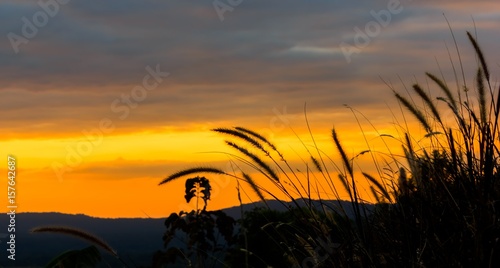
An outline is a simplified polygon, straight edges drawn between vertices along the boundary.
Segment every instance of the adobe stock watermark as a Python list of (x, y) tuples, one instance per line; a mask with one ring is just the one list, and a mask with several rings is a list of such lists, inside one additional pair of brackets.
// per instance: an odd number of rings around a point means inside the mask
[[(112, 119), (105, 117), (98, 122), (97, 127), (88, 130), (86, 129), (82, 130), (82, 135), (81, 140), (74, 144), (66, 146), (66, 153), (64, 163), (54, 161), (51, 166), (59, 181), (62, 182), (64, 174), (71, 171), (82, 163), (84, 158), (90, 155), (96, 147), (102, 144), (104, 138), (104, 134), (108, 134), (114, 131), (115, 125)], [(122, 121), (129, 117), (131, 110), (137, 108), (140, 102), (144, 101), (147, 97), (149, 91), (153, 90), (159, 86), (163, 79), (169, 76), (169, 72), (162, 72), (158, 63), (154, 69), (148, 65), (145, 68), (147, 74), (143, 77), (142, 84), (132, 88), (128, 94), (122, 94), (120, 98), (116, 98), (111, 102), (110, 109), (116, 115), (118, 119)]]
[(38, 34), (39, 29), (46, 26), (49, 22), (49, 18), (53, 18), (59, 13), (61, 5), (65, 5), (71, 1), (69, 0), (39, 0), (37, 3), (41, 10), (34, 13), (30, 19), (24, 16), (20, 19), (23, 23), (20, 30), (20, 35), (13, 32), (8, 32), (7, 36), (12, 48), (17, 55), (20, 51), (20, 47), (22, 44), (26, 44)]
[[(390, 23), (392, 19), (392, 16), (398, 14), (402, 12), (404, 8), (399, 0), (389, 0), (387, 4), (387, 9), (376, 11), (371, 9), (370, 13), (374, 19), (365, 24), (363, 30), (357, 26), (353, 28), (355, 33), (352, 45), (346, 42), (342, 42), (339, 46), (347, 62), (349, 64), (352, 60), (351, 58), (353, 54), (357, 54), (361, 53), (361, 50), (369, 45), (373, 39), (381, 33), (382, 29), (387, 27)], [(413, 0), (408, 0), (406, 1), (410, 2)]]
[(282, 131), (286, 128), (289, 127), (293, 116), (287, 113), (287, 107), (283, 106), (281, 112), (278, 108), (274, 107), (272, 110), (274, 116), (270, 119), (268, 128), (264, 128), (260, 129), (258, 133), (262, 135), (267, 138), (273, 138), (276, 132), (277, 133)]
[(236, 7), (240, 5), (243, 1), (244, 0), (213, 0), (212, 4), (221, 22), (224, 21), (224, 13), (229, 12), (233, 12)]

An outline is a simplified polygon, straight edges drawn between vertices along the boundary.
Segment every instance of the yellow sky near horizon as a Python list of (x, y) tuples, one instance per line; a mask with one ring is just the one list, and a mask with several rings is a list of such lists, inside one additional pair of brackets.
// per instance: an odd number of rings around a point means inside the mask
[[(6, 23), (0, 24), (0, 34), (5, 37), (0, 46), (0, 156), (6, 160), (0, 166), (0, 172), (5, 175), (0, 183), (7, 187), (7, 155), (15, 155), (17, 166), (16, 200), (19, 212), (58, 212), (105, 217), (166, 217), (169, 213), (194, 208), (184, 202), (184, 178), (162, 186), (157, 185), (166, 176), (182, 169), (206, 165), (232, 171), (231, 163), (235, 163), (254, 176), (267, 189), (273, 189), (265, 179), (230, 155), (238, 153), (224, 144), (225, 136), (209, 131), (214, 128), (241, 126), (254, 130), (275, 143), (295, 169), (305, 172), (306, 162), (311, 166), (308, 151), (318, 157), (304, 120), (304, 110), (307, 103), (307, 115), (317, 146), (336, 164), (326, 161), (331, 176), (338, 186), (336, 165), (342, 166), (330, 130), (335, 127), (348, 156), (355, 157), (356, 179), (363, 188), (362, 197), (373, 201), (360, 170), (379, 177), (379, 170), (388, 161), (394, 171), (402, 163), (400, 137), (408, 130), (416, 143), (426, 146), (425, 133), (409, 114), (403, 116), (392, 89), (407, 97), (413, 83), (418, 83), (435, 98), (445, 94), (424, 74), (428, 71), (445, 80), (454, 93), (463, 89), (465, 79), (472, 100), (476, 95), (474, 78), (478, 61), (465, 31), (473, 33), (484, 52), (495, 88), (500, 67), (500, 54), (496, 53), (500, 39), (500, 3), (494, 0), (468, 1), (363, 1), (357, 2), (319, 1), (313, 4), (298, 0), (286, 2), (246, 1), (221, 15), (210, 2), (176, 1), (72, 1), (58, 7), (45, 23), (32, 21), (47, 11), (38, 1), (21, 1), (7, 0), (0, 3), (0, 12)], [(208, 209), (216, 209), (238, 205), (235, 179), (200, 173), (210, 179), (214, 188)], [(243, 183), (242, 197), (244, 203), (258, 200)], [(436, 100), (445, 120), (454, 118), (444, 103)], [(327, 188), (320, 197), (333, 198)], [(381, 138), (379, 134), (390, 134), (395, 138)], [(417, 107), (426, 106), (415, 98)], [(358, 154), (370, 148), (372, 153)]]
[[(229, 154), (241, 155), (224, 144), (225, 139), (233, 140), (255, 152), (250, 146), (233, 138), (212, 132), (206, 128), (201, 130), (186, 131), (147, 132), (103, 136), (102, 140), (94, 146), (91, 142), (80, 137), (24, 139), (1, 141), (0, 147), (7, 148), (17, 160), (17, 194), (18, 212), (58, 212), (74, 214), (81, 213), (98, 217), (165, 217), (172, 212), (194, 209), (194, 201), (186, 205), (184, 198), (184, 180), (193, 176), (187, 176), (161, 186), (157, 186), (161, 180), (174, 172), (182, 169), (200, 166), (208, 166), (220, 168), (230, 173), (240, 174), (231, 162), (250, 174), (266, 189), (273, 189), (273, 193), (281, 197), (278, 190), (263, 177)], [(293, 168), (303, 173), (298, 173), (301, 183), (306, 183), (306, 169), (303, 160), (313, 169), (307, 150), (317, 158), (317, 153), (304, 125), (293, 129), (304, 143), (303, 145), (290, 129), (281, 129), (272, 135), (263, 128), (261, 133), (272, 141), (285, 156)], [(331, 137), (331, 128), (325, 127), (317, 128), (313, 126), (326, 115), (313, 113), (308, 116), (312, 125), (315, 141), (322, 153), (332, 178), (343, 199), (348, 197), (337, 178), (337, 171), (328, 158), (334, 159), (336, 166), (343, 166)], [(209, 178), (213, 188), (209, 209), (218, 209), (238, 205), (236, 180), (227, 176), (208, 174), (198, 174)], [(350, 123), (340, 123), (337, 127), (338, 134), (348, 155), (352, 157), (368, 149), (360, 130), (347, 131), (356, 127), (354, 120)], [(390, 123), (376, 130), (364, 130), (371, 148), (376, 155), (383, 156), (380, 152), (387, 151), (378, 135), (383, 133), (397, 135)], [(360, 165), (364, 171), (377, 176), (369, 153), (356, 158), (356, 163)], [(244, 203), (259, 201), (255, 195), (245, 183), (241, 183), (241, 195)], [(326, 199), (335, 197), (319, 174), (309, 174), (316, 177), (323, 188), (320, 197)], [(362, 196), (370, 201), (375, 201), (367, 189), (368, 185), (359, 173), (359, 166), (356, 178), (364, 190)], [(84, 144), (91, 147), (91, 151), (78, 151), (78, 146)], [(393, 140), (385, 138), (389, 144), (395, 144)], [(280, 172), (280, 177), (286, 181), (284, 174)], [(273, 198), (267, 194), (265, 198)]]

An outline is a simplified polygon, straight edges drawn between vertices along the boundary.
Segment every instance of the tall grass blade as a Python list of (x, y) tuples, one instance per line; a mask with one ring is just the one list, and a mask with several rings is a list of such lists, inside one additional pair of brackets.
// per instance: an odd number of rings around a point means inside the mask
[(477, 74), (476, 77), (476, 81), (477, 85), (479, 102), (480, 114), (480, 118), (482, 127), (485, 127), (486, 121), (486, 98), (485, 87), (483, 79), (483, 73), (481, 68), (478, 68)]
[(184, 176), (197, 173), (207, 173), (224, 174), (228, 174), (223, 171), (219, 169), (210, 167), (194, 167), (196, 168), (191, 168), (179, 171), (167, 177), (158, 184), (161, 185)]
[[(461, 54), (455, 37), (454, 33), (448, 20), (446, 16), (443, 14), (444, 17), (446, 21), (453, 39), (455, 48), (457, 53), (458, 59), (458, 61), (460, 65), (461, 73), (463, 81), (463, 84), (464, 88), (467, 88), (466, 82), (465, 71), (464, 73), (463, 63), (461, 59)], [(457, 86), (458, 84), (458, 78), (457, 80)], [(454, 69), (455, 69), (454, 65), (453, 68)], [(460, 97), (460, 94), (459, 95)]]
[(412, 113), (423, 126), (426, 130), (427, 132), (431, 132), (431, 128), (427, 120), (422, 113), (418, 110), (406, 99), (400, 95), (398, 93), (394, 92), (395, 96), (399, 101), (401, 103)]
[(268, 152), (264, 149), (262, 145), (254, 139), (245, 134), (235, 130), (226, 128), (214, 128), (216, 129), (212, 129), (212, 131), (237, 137), (249, 143), (255, 147), (262, 151), (266, 154), (268, 154)]
[(242, 153), (252, 159), (255, 163), (266, 171), (268, 176), (278, 182), (279, 182), (279, 178), (273, 169), (261, 159), (256, 155), (250, 152), (246, 149), (242, 147), (241, 147), (234, 143), (226, 140), (226, 144), (234, 148)]
[(372, 194), (375, 199), (377, 204), (381, 203), (381, 201), (379, 195), (376, 191), (374, 187), (372, 186), (369, 187), (369, 188)]
[(398, 189), (400, 193), (406, 196), (407, 196), (409, 192), (408, 179), (406, 173), (406, 171), (402, 166), (399, 170), (398, 185), (399, 189)]
[(379, 181), (372, 176), (364, 172), (361, 173), (366, 177), (364, 178), (366, 178), (375, 185), (377, 189), (381, 192), (386, 199), (387, 200), (390, 202), (392, 202), (392, 199), (387, 191), (382, 185)]
[(351, 164), (338, 138), (338, 136), (335, 130), (335, 128), (333, 128), (332, 131), (332, 136), (335, 144), (340, 154), (345, 167), (346, 167), (351, 177), (353, 177), (353, 169)]
[(347, 193), (351, 194), (351, 189), (347, 181), (346, 177), (341, 174), (338, 174), (338, 177), (342, 185), (346, 191)]
[(74, 228), (70, 227), (58, 226), (46, 226), (42, 227), (36, 227), (31, 230), (32, 233), (47, 233), (45, 232), (63, 234), (73, 236), (75, 237), (96, 245), (100, 247), (112, 255), (118, 258), (118, 255), (116, 251), (103, 240), (87, 232)]
[(315, 157), (311, 155), (312, 156), (310, 156), (313, 163), (316, 168), (319, 172), (323, 172), (322, 168), (319, 162)]
[(435, 106), (432, 102), (429, 97), (424, 91), (418, 84), (414, 84), (413, 87), (414, 91), (420, 96), (431, 110), (432, 113), (436, 119), (440, 122), (441, 122), (441, 119), (439, 114)]
[(251, 186), (252, 190), (256, 193), (260, 200), (266, 203), (266, 201), (262, 193), (259, 188), (256, 184), (254, 180), (247, 174), (246, 173), (242, 173), (242, 175), (245, 181)]
[(442, 91), (443, 91), (454, 108), (455, 109), (457, 109), (457, 103), (453, 95), (449, 89), (444, 82), (432, 74), (426, 72), (426, 75), (437, 84)]
[(479, 59), (481, 66), (482, 70), (483, 69), (486, 79), (488, 82), (489, 84), (490, 76), (489, 71), (483, 54), (482, 51), (479, 46), (475, 39), (468, 30), (467, 33), (467, 35), (474, 48), (477, 55)]
[(243, 132), (255, 137), (256, 138), (264, 142), (275, 151), (277, 151), (277, 150), (276, 146), (264, 137), (261, 135), (253, 131), (243, 127), (235, 127), (236, 130)]

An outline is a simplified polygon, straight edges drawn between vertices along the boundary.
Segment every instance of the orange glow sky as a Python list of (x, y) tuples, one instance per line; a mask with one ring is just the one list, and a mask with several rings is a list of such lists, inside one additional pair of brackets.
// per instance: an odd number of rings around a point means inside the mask
[[(35, 1), (7, 1), (0, 3), (2, 41), (0, 45), (0, 131), (0, 150), (2, 158), (12, 154), (17, 160), (17, 196), (18, 212), (48, 212), (79, 213), (102, 217), (166, 217), (172, 212), (194, 208), (184, 202), (183, 178), (162, 186), (157, 185), (163, 178), (181, 169), (202, 165), (228, 169), (231, 157), (221, 152), (235, 153), (223, 144), (225, 137), (209, 131), (216, 127), (243, 126), (262, 133), (278, 146), (295, 168), (306, 170), (299, 157), (307, 158), (307, 152), (291, 130), (295, 131), (312, 151), (312, 141), (307, 132), (303, 111), (306, 102), (309, 121), (319, 147), (337, 162), (339, 158), (329, 133), (334, 125), (350, 157), (368, 149), (354, 114), (342, 104), (347, 104), (364, 114), (376, 128), (377, 132), (357, 113), (372, 150), (387, 153), (379, 133), (400, 135), (401, 113), (385, 80), (401, 93), (416, 80), (427, 88), (424, 72), (441, 73), (451, 85), (455, 84), (447, 46), (455, 65), (458, 61), (444, 13), (450, 22), (459, 46), (467, 77), (472, 78), (477, 63), (464, 31), (475, 33), (488, 59), (493, 78), (497, 79), (500, 60), (497, 52), (500, 41), (500, 4), (496, 1), (400, 1), (400, 12), (391, 14), (389, 21), (362, 46), (355, 44), (357, 30), (377, 20), (371, 14), (387, 10), (388, 1), (363, 1), (354, 3), (334, 1), (270, 3), (266, 1), (245, 1), (219, 16), (211, 1), (200, 3), (172, 1), (72, 1), (63, 5), (28, 39), (23, 32), (25, 21), (44, 9)], [(238, 204), (235, 180), (226, 177), (206, 175), (212, 181), (213, 193), (208, 209), (218, 209)], [(376, 175), (370, 155), (357, 158), (363, 169)], [(243, 202), (258, 201), (248, 188), (242, 188)], [(408, 126), (418, 138), (425, 134), (410, 121)], [(359, 51), (347, 58), (342, 51), (348, 45)], [(170, 73), (153, 79), (150, 68)], [(139, 92), (134, 88), (144, 85), (144, 80), (152, 89)], [(390, 141), (391, 150), (399, 151), (400, 143)], [(12, 40), (12, 33), (25, 39), (20, 44)], [(7, 160), (0, 167), (2, 174), (7, 174)], [(1, 181), (7, 187), (6, 175)], [(338, 177), (332, 167), (332, 177)]]

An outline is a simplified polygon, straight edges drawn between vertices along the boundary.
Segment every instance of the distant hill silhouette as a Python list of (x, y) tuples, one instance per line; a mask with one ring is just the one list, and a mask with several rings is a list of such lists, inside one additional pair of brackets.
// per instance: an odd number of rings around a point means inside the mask
[[(139, 265), (144, 264), (150, 264), (152, 253), (162, 248), (162, 235), (165, 230), (164, 219), (109, 219), (95, 218), (84, 215), (72, 215), (56, 213), (18, 213), (16, 217), (16, 261), (12, 261), (7, 258), (6, 245), (6, 238), (0, 238), (2, 246), (0, 261), (0, 266), (15, 267), (34, 267), (43, 266), (54, 257), (65, 251), (73, 249), (82, 249), (90, 245), (76, 238), (58, 234), (41, 233), (33, 234), (29, 232), (33, 227), (52, 225), (73, 227), (85, 230), (103, 239), (116, 249), (125, 260), (129, 257)], [(103, 252), (103, 255), (112, 267), (120, 267), (120, 263), (112, 257)], [(0, 224), (7, 227), (8, 215), (2, 214), (0, 218)]]
[[(162, 237), (166, 229), (164, 223), (165, 218), (157, 219), (134, 218), (130, 219), (107, 219), (90, 217), (82, 214), (72, 215), (57, 213), (18, 213), (16, 217), (16, 261), (12, 261), (7, 258), (7, 240), (6, 235), (9, 216), (5, 214), (0, 215), (0, 226), (4, 226), (5, 231), (0, 231), (0, 238), (2, 247), (0, 255), (0, 266), (5, 267), (42, 267), (54, 257), (65, 251), (75, 249), (82, 249), (90, 245), (76, 238), (58, 234), (41, 233), (33, 234), (29, 232), (33, 227), (52, 225), (73, 227), (85, 230), (103, 239), (116, 250), (123, 259), (137, 267), (150, 265), (154, 252), (163, 249)], [(241, 210), (248, 211), (260, 206), (264, 206), (262, 202), (258, 202), (223, 209), (228, 215), (236, 219), (241, 218)], [(353, 216), (351, 202), (343, 201), (322, 201), (334, 209), (337, 204), (342, 204), (347, 215)], [(271, 209), (281, 211), (287, 210), (286, 206), (292, 206), (291, 202), (283, 204), (275, 200), (268, 200), (267, 204)], [(112, 267), (119, 267), (123, 266), (118, 260), (103, 251), (103, 258)], [(321, 208), (321, 202), (312, 200), (311, 205), (317, 208)], [(307, 200), (297, 200), (299, 204), (304, 205)], [(367, 205), (367, 209), (371, 211), (374, 205)]]
[[(322, 206), (326, 206), (328, 209), (337, 211), (341, 213), (345, 212), (346, 215), (350, 218), (354, 218), (354, 211), (350, 201), (324, 200), (321, 201), (317, 200), (311, 200), (311, 206), (319, 210), (322, 210)], [(270, 209), (280, 211), (284, 211), (288, 209), (288, 207), (294, 207), (295, 205), (291, 202), (282, 202), (275, 200), (267, 200), (266, 202)], [(239, 206), (233, 206), (235, 207), (230, 207), (223, 210), (226, 214), (236, 219), (241, 218), (241, 212), (242, 208)], [(265, 206), (262, 201), (253, 203), (245, 204), (243, 206), (243, 211), (247, 211), (251, 210), (256, 207), (261, 207)], [(306, 199), (297, 199), (296, 202), (301, 206), (306, 206), (310, 201)], [(374, 205), (370, 204), (365, 204), (367, 211), (373, 211)]]

